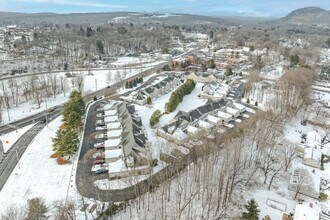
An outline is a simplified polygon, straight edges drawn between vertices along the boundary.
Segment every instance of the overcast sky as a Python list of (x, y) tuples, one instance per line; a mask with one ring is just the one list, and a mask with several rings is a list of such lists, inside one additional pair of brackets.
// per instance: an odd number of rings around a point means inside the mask
[(228, 15), (232, 15), (266, 17), (281, 17), (296, 9), (311, 6), (317, 6), (325, 9), (330, 10), (330, 0), (92, 0), (94, 1), (88, 0), (0, 0), (0, 11), (29, 12), (55, 12), (59, 13), (78, 12), (98, 12), (121, 11), (132, 11), (141, 12), (145, 11), (150, 12), (168, 12), (187, 13), (219, 16)]

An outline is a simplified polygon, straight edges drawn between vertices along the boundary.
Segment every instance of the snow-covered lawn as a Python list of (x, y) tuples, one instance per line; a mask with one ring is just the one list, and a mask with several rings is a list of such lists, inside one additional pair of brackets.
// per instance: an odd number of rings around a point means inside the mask
[(4, 150), (4, 152), (7, 152), (20, 137), (31, 128), (36, 124), (32, 124), (25, 127), (21, 128), (20, 128), (14, 131), (4, 134), (3, 133), (0, 137), (0, 141), (2, 142)]
[[(159, 152), (163, 145), (164, 139), (158, 137), (156, 133), (156, 129), (152, 129), (149, 124), (150, 118), (153, 112), (158, 109), (162, 112), (166, 111), (165, 110), (165, 104), (168, 102), (172, 92), (176, 90), (179, 86), (175, 88), (171, 92), (158, 98), (159, 99), (153, 100), (152, 106), (145, 106), (135, 105), (136, 110), (138, 115), (141, 117), (144, 128), (149, 141), (151, 142), (152, 152), (152, 157), (159, 157)], [(188, 111), (196, 108), (200, 106), (205, 104), (208, 100), (197, 98), (200, 93), (203, 85), (202, 83), (198, 83), (194, 89), (191, 94), (185, 96), (183, 100), (178, 106), (175, 111), (169, 114), (163, 115), (160, 120), (159, 126), (163, 126), (176, 116), (175, 115), (181, 110), (189, 112)]]
[[(0, 193), (0, 216), (9, 206), (21, 207), (25, 207), (27, 200), (36, 197), (42, 197), (49, 206), (53, 205), (57, 201), (63, 201), (66, 197), (70, 180), (71, 173), (73, 166), (72, 164), (62, 165), (58, 165), (55, 159), (49, 158), (53, 152), (52, 149), (52, 142), (51, 138), (55, 136), (56, 131), (61, 124), (61, 117), (58, 117), (40, 132), (26, 150), (19, 162), (19, 166), (16, 166)], [(71, 191), (69, 197), (69, 198), (74, 199), (73, 197), (77, 196), (76, 192)]]
[(254, 192), (254, 198), (257, 202), (259, 206), (260, 211), (260, 215), (259, 215), (261, 218), (267, 215), (269, 215), (270, 216), (272, 220), (281, 220), (283, 215), (283, 213), (294, 213), (295, 206), (299, 203), (298, 202), (293, 200), (290, 200), (274, 192), (266, 190), (258, 190)]

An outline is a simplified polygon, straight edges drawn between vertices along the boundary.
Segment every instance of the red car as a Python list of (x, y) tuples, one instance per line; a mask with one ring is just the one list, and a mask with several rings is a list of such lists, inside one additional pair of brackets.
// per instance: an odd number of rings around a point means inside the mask
[(95, 161), (100, 160), (104, 160), (104, 157), (102, 156), (97, 156), (95, 159)]
[(94, 163), (94, 165), (100, 164), (104, 164), (106, 162), (103, 160), (95, 160)]

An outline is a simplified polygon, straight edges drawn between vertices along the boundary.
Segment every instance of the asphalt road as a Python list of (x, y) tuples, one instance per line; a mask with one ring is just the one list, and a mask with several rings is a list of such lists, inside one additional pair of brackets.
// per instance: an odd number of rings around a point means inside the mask
[(4, 154), (4, 156), (0, 162), (0, 192), (9, 177), (16, 166), (18, 162), (18, 161), (24, 153), (26, 149), (35, 137), (39, 132), (41, 130), (45, 127), (46, 124), (41, 124), (39, 123), (34, 126), (17, 140), (17, 142), (11, 147), (9, 151)]

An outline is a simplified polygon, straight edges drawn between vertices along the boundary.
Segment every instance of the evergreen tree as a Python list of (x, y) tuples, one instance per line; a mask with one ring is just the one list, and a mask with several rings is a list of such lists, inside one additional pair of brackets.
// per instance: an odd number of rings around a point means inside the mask
[(146, 101), (148, 105), (152, 104), (152, 101), (150, 97), (148, 97)]
[(256, 201), (253, 199), (251, 199), (245, 206), (245, 210), (246, 208), (247, 212), (243, 212), (242, 214), (242, 218), (246, 220), (258, 220), (259, 218), (259, 214), (260, 210), (258, 209), (258, 205)]
[(290, 67), (297, 67), (299, 65), (300, 59), (299, 55), (297, 54), (293, 55), (291, 55), (290, 58)]
[(329, 49), (330, 47), (330, 38), (328, 38), (326, 42), (326, 43)]
[(226, 76), (230, 76), (233, 75), (233, 72), (231, 68), (230, 67), (226, 69), (225, 74)]
[(45, 203), (42, 199), (37, 197), (30, 200), (28, 200), (28, 213), (26, 218), (24, 219), (29, 220), (40, 220), (47, 219), (46, 212), (47, 214), (48, 209)]
[(96, 43), (97, 49), (99, 52), (100, 53), (104, 53), (104, 45), (101, 40), (97, 40)]
[(129, 81), (129, 88), (133, 88), (133, 86), (132, 81)]
[(126, 81), (125, 86), (126, 90), (127, 89), (129, 88), (129, 84), (128, 81)]
[(80, 118), (85, 114), (85, 103), (81, 95), (82, 94), (77, 91), (76, 90), (72, 92), (69, 97), (69, 100), (65, 103), (63, 113), (63, 120), (66, 125), (67, 125), (69, 114), (73, 112), (76, 112)]
[(91, 27), (87, 27), (86, 31), (86, 35), (87, 37), (91, 37), (93, 33), (93, 31)]
[(261, 70), (263, 66), (263, 61), (262, 63), (261, 55), (258, 55), (255, 63), (255, 68), (259, 70)]

